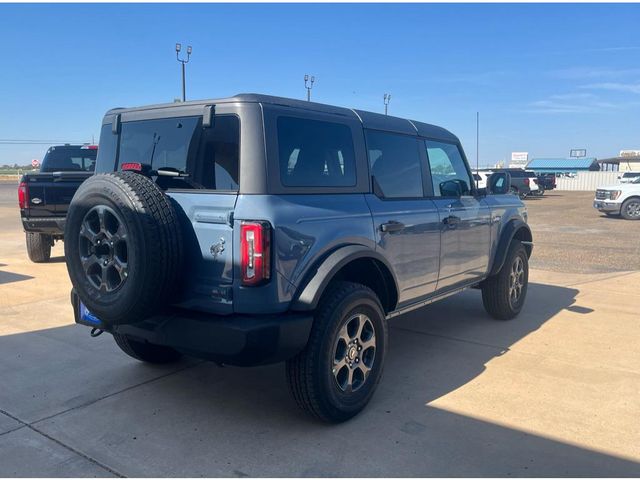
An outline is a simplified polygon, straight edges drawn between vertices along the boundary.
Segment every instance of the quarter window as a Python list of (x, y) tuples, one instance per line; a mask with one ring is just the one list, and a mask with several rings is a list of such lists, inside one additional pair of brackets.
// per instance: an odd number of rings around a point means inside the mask
[(366, 134), (367, 146), (371, 173), (385, 198), (415, 198), (423, 196), (422, 170), (418, 144), (418, 140), (412, 137), (369, 130)]
[(429, 161), (434, 193), (435, 196), (451, 196), (451, 192), (453, 191), (456, 183), (460, 186), (460, 191), (462, 195), (468, 195), (471, 190), (471, 179), (465, 163), (457, 146), (453, 144), (428, 140), (425, 141)]
[(321, 121), (291, 117), (280, 117), (277, 122), (280, 177), (283, 185), (293, 187), (335, 187), (356, 186), (355, 155), (351, 130), (347, 125)]

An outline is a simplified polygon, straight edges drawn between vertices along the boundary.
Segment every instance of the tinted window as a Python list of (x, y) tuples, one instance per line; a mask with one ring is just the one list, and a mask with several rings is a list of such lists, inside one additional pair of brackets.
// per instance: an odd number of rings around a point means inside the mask
[(97, 166), (96, 171), (103, 173), (113, 171), (115, 163), (118, 136), (112, 133), (112, 124), (104, 124), (101, 129), (97, 159)]
[(212, 128), (202, 128), (201, 117), (190, 117), (124, 122), (122, 128), (118, 160), (119, 165), (131, 162), (143, 164), (156, 171), (160, 169), (176, 170), (186, 175), (179, 177), (158, 176), (156, 181), (163, 188), (187, 188), (233, 190), (238, 190), (239, 148), (239, 119), (234, 116), (215, 116)]
[(366, 139), (371, 173), (385, 198), (414, 198), (423, 196), (422, 171), (417, 139), (412, 137), (375, 131), (366, 131)]
[(280, 117), (277, 122), (280, 176), (282, 184), (286, 186), (309, 187), (335, 187), (352, 186), (356, 185), (355, 156), (351, 131), (348, 126), (335, 123), (290, 117)]
[(95, 168), (97, 150), (80, 147), (70, 147), (62, 146), (60, 147), (51, 147), (48, 151), (43, 160), (42, 172), (67, 171), (93, 171)]
[(454, 182), (460, 183), (462, 194), (467, 196), (471, 189), (471, 180), (465, 163), (456, 145), (441, 142), (425, 140), (431, 172), (434, 194), (437, 196), (450, 196), (446, 194), (451, 190), (448, 187)]

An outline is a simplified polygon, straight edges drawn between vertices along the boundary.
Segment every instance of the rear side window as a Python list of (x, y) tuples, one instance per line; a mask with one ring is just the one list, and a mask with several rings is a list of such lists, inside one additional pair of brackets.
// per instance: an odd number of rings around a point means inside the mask
[(283, 185), (293, 187), (339, 187), (356, 186), (355, 154), (351, 130), (347, 125), (329, 122), (283, 116), (278, 118), (277, 127), (280, 178)]
[(156, 181), (162, 188), (193, 189), (238, 190), (239, 152), (239, 120), (236, 116), (223, 115), (214, 117), (213, 127), (203, 128), (201, 124), (201, 117), (189, 117), (123, 122), (119, 148), (118, 163), (140, 163), (155, 171), (168, 170), (178, 172), (180, 176), (158, 176)]
[(371, 173), (385, 198), (412, 198), (423, 197), (422, 171), (418, 140), (412, 137), (376, 131), (366, 130), (366, 137), (367, 147)]

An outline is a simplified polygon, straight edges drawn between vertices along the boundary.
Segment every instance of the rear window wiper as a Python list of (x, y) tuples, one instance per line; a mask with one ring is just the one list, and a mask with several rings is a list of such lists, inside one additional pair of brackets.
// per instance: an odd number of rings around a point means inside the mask
[(188, 177), (191, 176), (187, 173), (178, 169), (171, 167), (160, 167), (154, 172), (157, 176), (178, 177)]

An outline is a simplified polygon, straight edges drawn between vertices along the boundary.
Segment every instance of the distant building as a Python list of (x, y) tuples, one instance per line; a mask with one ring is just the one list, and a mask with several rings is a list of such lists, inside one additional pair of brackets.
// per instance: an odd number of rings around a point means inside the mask
[(600, 171), (600, 166), (598, 160), (592, 157), (586, 157), (582, 158), (543, 158), (533, 159), (528, 163), (526, 169), (535, 171), (537, 173), (565, 173), (576, 173), (582, 171)]
[[(610, 158), (602, 159), (597, 162), (601, 165), (601, 169), (605, 171), (619, 171), (623, 172), (628, 171), (640, 171), (640, 151), (638, 155), (630, 155), (628, 154)], [(626, 153), (624, 150), (621, 154)]]

